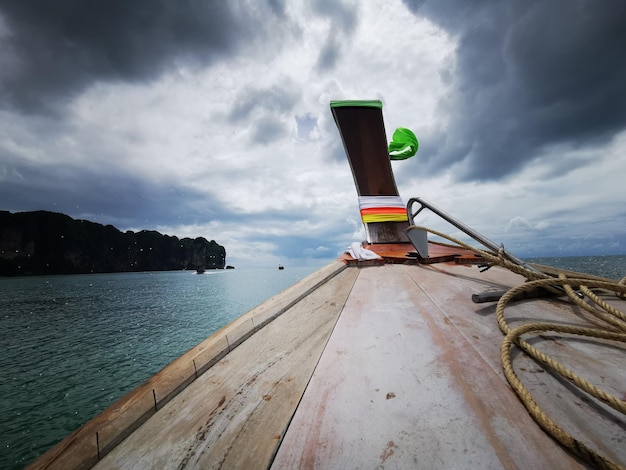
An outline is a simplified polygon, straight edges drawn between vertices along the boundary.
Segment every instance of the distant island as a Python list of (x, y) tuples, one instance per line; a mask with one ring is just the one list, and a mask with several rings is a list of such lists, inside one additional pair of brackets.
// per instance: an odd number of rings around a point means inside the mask
[(47, 211), (17, 212), (0, 211), (0, 276), (126, 272), (157, 271), (191, 269), (225, 269), (226, 249), (214, 241), (199, 237), (195, 239), (164, 235), (156, 231), (122, 232), (111, 225), (104, 225), (84, 220), (76, 220), (66, 215)]

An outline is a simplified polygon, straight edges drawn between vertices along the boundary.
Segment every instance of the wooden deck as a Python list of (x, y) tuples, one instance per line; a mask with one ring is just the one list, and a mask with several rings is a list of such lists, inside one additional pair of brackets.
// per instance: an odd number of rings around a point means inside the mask
[[(547, 436), (531, 418), (510, 389), (501, 371), (499, 348), (502, 336), (495, 324), (494, 306), (479, 306), (468, 301), (475, 290), (498, 289), (519, 281), (514, 274), (500, 270), (489, 271), (479, 279), (474, 278), (477, 269), (466, 266), (411, 266), (387, 265), (362, 270), (274, 461), (271, 469), (302, 468), (564, 468), (585, 468)], [(611, 416), (592, 419), (594, 405), (577, 395), (530, 360), (520, 360), (517, 371), (529, 382), (544, 406), (559, 417), (565, 426), (619, 462), (626, 462), (624, 421), (603, 408)], [(560, 347), (577, 351), (579, 371), (593, 365), (592, 379), (610, 386), (613, 392), (626, 390), (626, 382), (619, 366), (624, 351), (610, 349), (603, 358), (610, 366), (601, 366), (594, 356), (582, 356), (593, 346), (577, 341)], [(562, 321), (575, 320), (576, 315), (562, 316), (563, 307), (539, 300), (542, 314), (559, 317)], [(537, 316), (535, 308), (523, 313), (525, 321)], [(571, 354), (563, 350), (558, 352), (560, 359)], [(554, 349), (552, 341), (547, 341), (549, 349)]]
[[(267, 381), (267, 370), (276, 370), (268, 362), (276, 363), (267, 355), (280, 354), (280, 347), (297, 349), (295, 355), (320, 346), (319, 339), (311, 340), (322, 331), (328, 331), (332, 326), (343, 305), (340, 299), (345, 298), (357, 272), (349, 272), (329, 284), (330, 279), (343, 273), (347, 265), (337, 261), (321, 269), (255, 308), (217, 332), (173, 362), (45, 453), (27, 467), (31, 469), (56, 469), (63, 470), (92, 468), (97, 462), (109, 466), (110, 459), (102, 460), (112, 449), (117, 452), (130, 442), (128, 436), (134, 438), (154, 423), (153, 417), (162, 418), (168, 405), (175, 406), (195, 389), (189, 386), (200, 380), (218, 380), (206, 372), (224, 371), (226, 383), (217, 388), (211, 386), (202, 388), (207, 396), (191, 404), (191, 412), (205, 400), (210, 404), (215, 402), (218, 408), (227, 403), (225, 389), (237, 385), (227, 381), (235, 373), (243, 382), (238, 385), (237, 394), (240, 398), (249, 381), (253, 386), (258, 376)], [(286, 323), (293, 322), (296, 315), (297, 323), (309, 327), (301, 344), (290, 344), (296, 334)], [(262, 394), (263, 404), (280, 404), (282, 400), (267, 400), (272, 394), (268, 391)], [(268, 335), (285, 344), (272, 347), (264, 338)], [(243, 362), (248, 363), (250, 375), (237, 373)], [(145, 462), (136, 461), (135, 468), (145, 468)], [(237, 349), (244, 358), (235, 361)], [(301, 360), (293, 360), (292, 366), (298, 368)], [(166, 439), (175, 440), (181, 436), (172, 434)], [(166, 454), (174, 451), (166, 446), (162, 448)], [(195, 436), (196, 429), (188, 428), (187, 432)], [(206, 418), (197, 408), (198, 419)], [(141, 450), (133, 450), (139, 458)], [(149, 438), (146, 442), (149, 448), (152, 443)], [(260, 369), (251, 372), (255, 365)], [(124, 446), (116, 448), (123, 441)], [(306, 321), (311, 315), (313, 320)], [(274, 323), (284, 315), (283, 319)]]
[[(234, 339), (234, 330), (245, 340), (225, 354), (145, 420), (132, 433), (99, 460), (77, 459), (82, 447), (69, 445), (35, 462), (34, 468), (142, 469), (147, 468), (343, 468), (542, 468), (557, 469), (588, 468), (551, 439), (530, 417), (503, 376), (499, 353), (502, 337), (495, 320), (495, 304), (473, 304), (473, 293), (507, 288), (525, 282), (520, 276), (496, 267), (484, 272), (459, 260), (433, 264), (418, 264), (408, 255), (410, 247), (395, 244), (369, 247), (385, 255), (384, 264), (373, 265), (333, 263), (309, 280), (254, 310), (224, 330)], [(523, 354), (515, 354), (514, 367), (542, 407), (566, 430), (613, 461), (626, 466), (626, 424), (624, 416), (559, 379)], [(534, 344), (617, 397), (626, 398), (626, 377), (623, 373), (624, 344), (545, 334), (532, 338)], [(559, 300), (534, 300), (519, 302), (507, 310), (507, 318), (514, 325), (540, 319), (579, 325), (597, 324), (586, 313)], [(261, 324), (261, 318), (274, 318), (262, 328), (247, 329), (242, 325)], [(447, 249), (441, 246), (431, 253), (444, 256)], [(458, 253), (471, 262), (471, 255)]]
[(301, 397), (328, 339), (358, 273), (346, 269), (331, 282), (322, 286), (243, 343), (192, 384), (96, 465), (95, 469), (196, 468), (257, 468), (259, 462), (269, 462)]

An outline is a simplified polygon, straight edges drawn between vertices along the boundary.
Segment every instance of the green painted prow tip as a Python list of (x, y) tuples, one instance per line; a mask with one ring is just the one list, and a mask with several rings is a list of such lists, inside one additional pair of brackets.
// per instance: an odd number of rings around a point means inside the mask
[(370, 107), (375, 108), (382, 109), (383, 106), (382, 101), (378, 100), (333, 100), (329, 103), (331, 108), (346, 107)]

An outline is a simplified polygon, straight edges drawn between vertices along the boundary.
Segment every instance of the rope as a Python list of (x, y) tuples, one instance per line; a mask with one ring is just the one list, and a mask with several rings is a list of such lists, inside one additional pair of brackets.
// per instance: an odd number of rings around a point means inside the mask
[[(425, 227), (416, 227), (450, 241), (456, 246), (472, 251), (487, 261), (489, 266), (499, 265), (525, 277), (529, 281), (507, 291), (499, 300), (496, 309), (496, 319), (501, 330), (505, 336), (501, 344), (500, 353), (503, 370), (505, 377), (529, 413), (542, 429), (573, 453), (597, 468), (615, 470), (626, 470), (626, 467), (611, 461), (565, 431), (541, 409), (513, 369), (511, 353), (515, 345), (535, 360), (587, 393), (626, 416), (626, 402), (600, 389), (522, 339), (522, 335), (533, 333), (550, 332), (615, 341), (626, 345), (626, 315), (603, 300), (591, 289), (599, 289), (613, 293), (617, 298), (626, 299), (626, 277), (618, 281), (607, 279), (590, 278), (578, 272), (575, 277), (568, 277), (562, 273), (556, 278), (509, 261), (502, 246), (497, 253), (473, 247), (444, 233)], [(602, 322), (603, 327), (584, 327), (542, 322), (534, 322), (511, 328), (507, 322), (504, 313), (506, 305), (521, 294), (538, 288), (542, 288), (561, 295), (566, 294), (570, 300)], [(579, 290), (590, 302), (583, 301), (574, 289)]]

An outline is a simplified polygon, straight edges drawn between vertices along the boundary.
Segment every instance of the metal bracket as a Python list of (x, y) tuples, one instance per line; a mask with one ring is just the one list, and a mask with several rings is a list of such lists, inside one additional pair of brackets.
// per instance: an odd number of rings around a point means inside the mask
[[(540, 272), (539, 270), (529, 265), (522, 260), (518, 258), (511, 253), (507, 252), (502, 245), (497, 244), (478, 232), (464, 224), (449, 214), (438, 208), (432, 204), (419, 197), (410, 198), (407, 204), (407, 213), (410, 225), (414, 226), (414, 219), (422, 210), (426, 208), (463, 232), (479, 243), (493, 251), (502, 253), (508, 260), (529, 270), (535, 272)], [(417, 211), (413, 212), (412, 207), (416, 203), (420, 205)]]
[[(494, 252), (502, 253), (507, 259), (513, 263), (523, 267), (532, 272), (544, 274), (543, 272), (525, 262), (511, 253), (505, 250), (503, 246), (497, 244), (478, 232), (472, 229), (449, 214), (423, 199), (418, 197), (410, 198), (407, 204), (407, 213), (410, 226), (414, 226), (414, 219), (422, 210), (426, 208), (460, 230), (473, 239)], [(416, 203), (420, 205), (417, 211), (413, 212), (412, 207)], [(579, 298), (585, 297), (581, 292), (575, 291)], [(562, 287), (556, 287), (557, 290), (562, 292), (564, 291)]]

